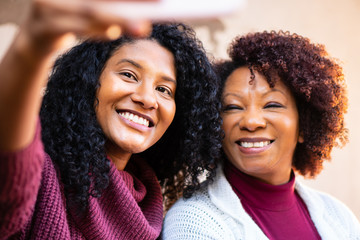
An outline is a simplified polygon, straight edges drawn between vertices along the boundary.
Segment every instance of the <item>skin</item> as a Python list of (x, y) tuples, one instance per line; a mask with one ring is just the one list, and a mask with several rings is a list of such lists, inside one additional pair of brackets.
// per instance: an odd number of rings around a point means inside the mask
[(54, 63), (54, 54), (56, 54), (73, 41), (74, 36), (87, 37), (106, 40), (116, 38), (124, 33), (136, 36), (146, 36), (151, 30), (151, 22), (146, 20), (132, 21), (123, 18), (119, 15), (110, 14), (103, 9), (103, 1), (97, 0), (66, 0), (62, 1), (52, 0), (33, 0), (27, 16), (11, 46), (1, 62), (0, 69), (0, 151), (15, 151), (26, 147), (33, 139), (42, 99), (41, 94), (42, 88), (46, 86), (49, 71)]
[[(176, 70), (172, 53), (153, 40), (139, 40), (132, 43), (125, 44), (119, 48), (107, 62), (103, 71), (100, 77), (100, 87), (97, 94), (98, 103), (95, 103), (97, 119), (104, 133), (107, 138), (106, 147), (107, 154), (115, 164), (120, 171), (124, 169), (132, 154), (144, 151), (150, 147), (159, 140), (174, 119), (176, 108), (175, 102), (176, 80)], [(140, 117), (140, 119), (130, 120), (130, 114)]]
[(223, 107), (222, 115), (223, 121), (223, 128), (225, 135), (223, 142), (223, 149), (229, 161), (241, 171), (258, 179), (269, 184), (278, 185), (288, 182), (290, 177), (292, 165), (292, 161), (295, 148), (298, 142), (303, 142), (303, 138), (299, 135), (299, 121), (298, 112), (294, 98), (291, 92), (279, 78), (274, 87), (271, 89), (264, 76), (254, 70), (255, 78), (251, 83), (251, 73), (248, 67), (244, 66), (233, 71), (226, 81), (222, 95)]

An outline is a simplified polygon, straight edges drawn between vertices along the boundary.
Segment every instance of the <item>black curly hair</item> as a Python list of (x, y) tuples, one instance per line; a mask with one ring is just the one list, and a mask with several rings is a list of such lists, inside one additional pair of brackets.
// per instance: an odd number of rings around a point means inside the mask
[(299, 114), (300, 131), (304, 138), (304, 143), (298, 143), (295, 150), (293, 162), (294, 169), (304, 176), (314, 177), (323, 170), (323, 160), (330, 160), (330, 153), (334, 146), (343, 146), (347, 141), (347, 130), (344, 126), (344, 115), (347, 110), (347, 101), (346, 86), (342, 69), (337, 60), (329, 56), (325, 49), (324, 45), (311, 43), (309, 39), (296, 34), (282, 31), (277, 32), (273, 31), (269, 32), (265, 31), (236, 37), (230, 45), (228, 52), (231, 60), (219, 61), (215, 68), (221, 79), (221, 88), (223, 88), (227, 78), (235, 69), (247, 65), (251, 71), (257, 71), (266, 77), (270, 87), (274, 87), (277, 78), (271, 76), (278, 75), (295, 97)]
[[(68, 202), (86, 206), (90, 197), (99, 197), (104, 189), (108, 186), (110, 163), (106, 157), (105, 148), (105, 137), (97, 121), (94, 106), (96, 99), (96, 93), (99, 86), (99, 79), (106, 62), (118, 48), (124, 44), (136, 41), (136, 39), (124, 36), (117, 40), (108, 42), (92, 41), (85, 41), (72, 49), (56, 61), (48, 83), (40, 113), (42, 128), (42, 134), (45, 150), (59, 169)], [(197, 39), (193, 30), (184, 24), (175, 23), (154, 24), (152, 34), (147, 38), (154, 40), (174, 54), (177, 80), (177, 88), (175, 98), (177, 109), (173, 122), (160, 140), (149, 149), (139, 154), (145, 158), (155, 171), (162, 186), (167, 208), (181, 195), (188, 197), (200, 187), (199, 177), (204, 171), (208, 171), (208, 178), (213, 179), (216, 159), (220, 156), (221, 141), (220, 136), (221, 130), (220, 105), (217, 100), (218, 96), (216, 75), (207, 57), (202, 45)]]

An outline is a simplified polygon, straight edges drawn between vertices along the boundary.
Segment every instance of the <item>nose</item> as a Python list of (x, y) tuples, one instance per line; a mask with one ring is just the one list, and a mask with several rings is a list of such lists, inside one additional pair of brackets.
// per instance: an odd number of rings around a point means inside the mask
[(265, 128), (266, 126), (266, 120), (263, 115), (261, 111), (261, 110), (251, 108), (246, 110), (243, 113), (243, 115), (239, 123), (239, 126), (241, 130), (251, 131), (255, 131), (258, 129)]
[(147, 84), (143, 83), (144, 84), (140, 84), (131, 95), (131, 97), (132, 101), (142, 105), (143, 108), (148, 109), (157, 109), (158, 107), (157, 97), (156, 96), (155, 89)]

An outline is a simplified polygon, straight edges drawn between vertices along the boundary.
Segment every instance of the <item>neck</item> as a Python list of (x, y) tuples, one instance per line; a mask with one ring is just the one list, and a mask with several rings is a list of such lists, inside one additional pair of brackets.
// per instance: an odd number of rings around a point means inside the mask
[(292, 169), (291, 165), (287, 166), (279, 167), (275, 166), (276, 169), (271, 171), (267, 169), (265, 170), (267, 171), (256, 170), (246, 171), (246, 169), (243, 169), (235, 165), (228, 160), (225, 160), (226, 164), (229, 164), (240, 171), (258, 180), (267, 184), (274, 185), (281, 185), (286, 183), (290, 180)]
[(131, 152), (124, 151), (118, 147), (110, 143), (107, 143), (105, 147), (106, 149), (106, 153), (108, 157), (114, 164), (119, 171), (124, 170), (126, 166), (129, 161), (132, 154)]
[(273, 185), (280, 185), (288, 183), (291, 177), (291, 168), (288, 169), (281, 174), (261, 174), (257, 176), (255, 175), (257, 174), (249, 174), (261, 181), (268, 184)]
[(122, 170), (124, 170), (132, 154), (130, 153), (126, 154), (122, 154), (114, 155), (110, 153), (107, 154), (107, 155), (114, 164), (119, 171)]

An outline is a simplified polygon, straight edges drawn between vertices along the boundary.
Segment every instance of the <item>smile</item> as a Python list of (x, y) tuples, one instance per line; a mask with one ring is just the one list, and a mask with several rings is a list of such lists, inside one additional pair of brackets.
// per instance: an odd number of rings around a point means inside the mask
[(142, 117), (132, 113), (128, 112), (120, 112), (119, 115), (128, 120), (135, 123), (148, 127), (150, 126), (150, 121)]
[(270, 145), (271, 141), (267, 141), (253, 142), (243, 142), (240, 141), (236, 143), (238, 144), (242, 147), (247, 148), (260, 148)]

